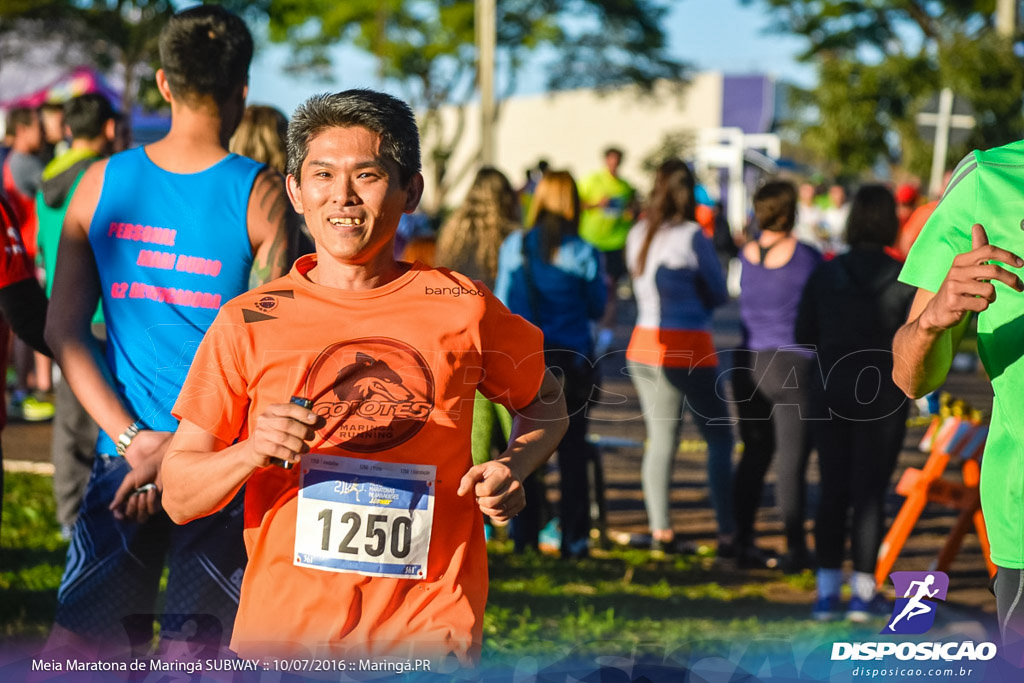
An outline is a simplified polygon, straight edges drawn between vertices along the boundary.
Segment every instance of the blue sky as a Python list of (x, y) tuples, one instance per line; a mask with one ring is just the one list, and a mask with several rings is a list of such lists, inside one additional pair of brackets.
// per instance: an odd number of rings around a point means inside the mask
[[(801, 50), (802, 42), (795, 37), (765, 32), (770, 20), (760, 4), (741, 5), (740, 0), (676, 0), (666, 23), (673, 55), (701, 70), (716, 70), (731, 73), (765, 73), (804, 85), (814, 83), (813, 69), (796, 61), (795, 57)], [(334, 81), (329, 83), (287, 74), (281, 69), (288, 59), (288, 49), (280, 46), (263, 46), (258, 53), (251, 70), (249, 102), (276, 106), (288, 114), (309, 95), (326, 90), (337, 90), (354, 87), (382, 87), (376, 77), (374, 60), (356, 49), (341, 47), (333, 49)], [(521, 73), (519, 93), (543, 92), (543, 75), (538, 65)]]

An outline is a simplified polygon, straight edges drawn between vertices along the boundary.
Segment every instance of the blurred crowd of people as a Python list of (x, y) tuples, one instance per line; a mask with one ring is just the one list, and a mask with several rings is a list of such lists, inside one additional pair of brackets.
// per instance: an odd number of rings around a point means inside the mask
[[(733, 559), (740, 568), (816, 569), (819, 587), (815, 618), (864, 620), (887, 609), (875, 590), (874, 567), (886, 520), (885, 500), (903, 441), (910, 403), (892, 381), (891, 338), (906, 319), (914, 289), (897, 281), (903, 259), (937, 202), (926, 202), (914, 185), (863, 184), (848, 199), (846, 186), (768, 179), (754, 194), (748, 225), (734, 234), (686, 162), (673, 158), (660, 165), (645, 200), (618, 172), (624, 152), (609, 147), (603, 167), (577, 184), (571, 175), (540, 161), (517, 194), (500, 170), (481, 168), (466, 198), (440, 227), (433, 263), (473, 275), (494, 289), (506, 304), (544, 330), (549, 364), (560, 369), (574, 423), (558, 451), (560, 507), (545, 515), (536, 504), (512, 524), (517, 549), (553, 544), (564, 557), (583, 557), (591, 546), (587, 462), (601, 458), (586, 437), (588, 407), (597, 395), (603, 361), (608, 362), (619, 294), (635, 298), (637, 316), (624, 359), (638, 395), (647, 435), (641, 477), (650, 533), (629, 541), (669, 554), (697, 550), (672, 527), (669, 502), (682, 422), (688, 412), (706, 443), (709, 500), (717, 523), (717, 557)], [(742, 341), (736, 349), (717, 348), (712, 327), (713, 310), (731, 301), (725, 275), (731, 261), (738, 265)], [(786, 550), (781, 556), (755, 542), (766, 473), (775, 468), (774, 500), (783, 522)], [(488, 410), (478, 412), (480, 457), (503, 436)], [(807, 509), (807, 467), (816, 450), (822, 490), (816, 512)], [(839, 601), (848, 544), (854, 569), (849, 577), (852, 599), (843, 611)], [(543, 502), (543, 486), (533, 482), (528, 489)], [(813, 518), (813, 544), (809, 543), (808, 518)], [(734, 464), (735, 443), (744, 445)]]

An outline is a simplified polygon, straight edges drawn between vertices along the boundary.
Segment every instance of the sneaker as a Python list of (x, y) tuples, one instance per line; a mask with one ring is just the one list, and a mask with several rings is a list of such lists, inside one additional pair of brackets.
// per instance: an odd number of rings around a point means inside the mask
[(551, 554), (556, 554), (560, 553), (561, 543), (561, 531), (558, 518), (553, 518), (547, 524), (539, 533), (538, 538), (539, 549), (543, 552)]
[(36, 422), (52, 420), (55, 413), (55, 408), (52, 402), (39, 399), (29, 394), (22, 402), (20, 406), (22, 417), (25, 421)]
[(881, 594), (877, 594), (869, 601), (865, 601), (855, 596), (851, 597), (846, 614), (846, 619), (854, 623), (864, 623), (873, 619), (883, 617), (887, 617), (891, 615), (892, 610), (891, 606), (885, 598)]
[(692, 555), (697, 554), (698, 550), (697, 546), (690, 542), (685, 541), (677, 536), (668, 541), (652, 540), (651, 545), (651, 555), (664, 557), (670, 555)]
[(645, 549), (650, 548), (652, 541), (652, 537), (648, 534), (631, 533), (617, 530), (609, 530), (606, 535), (610, 541), (618, 545), (633, 548)]
[(838, 619), (842, 614), (841, 604), (839, 596), (819, 596), (812, 609), (812, 618), (817, 621), (832, 621)]
[(778, 567), (784, 574), (796, 574), (800, 573), (806, 569), (813, 569), (816, 564), (812, 555), (809, 551), (805, 550), (801, 552), (789, 553), (778, 559)]
[(774, 569), (778, 567), (779, 561), (778, 557), (774, 552), (751, 545), (752, 546), (737, 546), (735, 556), (737, 567), (741, 569)]

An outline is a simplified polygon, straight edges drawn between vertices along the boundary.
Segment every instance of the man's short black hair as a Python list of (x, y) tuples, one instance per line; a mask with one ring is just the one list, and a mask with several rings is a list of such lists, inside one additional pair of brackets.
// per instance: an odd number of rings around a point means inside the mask
[(197, 99), (212, 98), (219, 107), (247, 83), (249, 66), (253, 55), (253, 39), (243, 20), (226, 9), (211, 5), (203, 5), (180, 12), (171, 17), (161, 31), (159, 38), (160, 61), (172, 93), (189, 104)]
[(65, 125), (70, 128), (72, 139), (93, 139), (103, 135), (106, 124), (111, 120), (116, 120), (117, 115), (110, 101), (104, 96), (98, 93), (91, 93), (74, 97), (65, 103), (63, 109)]
[(604, 154), (604, 158), (610, 155), (614, 155), (618, 156), (621, 161), (624, 155), (623, 151), (619, 148), (614, 146), (610, 146), (605, 149)]
[(398, 165), (400, 182), (405, 185), (421, 168), (419, 133), (413, 113), (405, 102), (385, 93), (364, 89), (353, 89), (337, 93), (313, 95), (295, 111), (288, 128), (288, 158), (287, 171), (301, 183), (301, 168), (308, 153), (309, 143), (319, 132), (332, 127), (364, 127), (380, 136), (380, 155)]
[(17, 107), (10, 110), (7, 115), (6, 124), (6, 132), (12, 135), (15, 133), (18, 126), (28, 126), (38, 121), (38, 116), (35, 109), (28, 107)]

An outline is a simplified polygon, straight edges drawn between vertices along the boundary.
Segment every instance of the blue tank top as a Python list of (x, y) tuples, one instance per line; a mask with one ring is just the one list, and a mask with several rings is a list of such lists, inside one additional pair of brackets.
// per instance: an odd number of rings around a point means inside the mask
[[(196, 350), (222, 303), (248, 290), (253, 256), (247, 229), (247, 208), (253, 182), (263, 165), (232, 153), (208, 169), (194, 174), (175, 174), (156, 166), (141, 147), (112, 156), (107, 163), (100, 197), (88, 234), (99, 272), (107, 329), (106, 356), (116, 387), (127, 409), (152, 430), (174, 431), (178, 424), (170, 412), (183, 383)], [(96, 445), (99, 453), (115, 454), (112, 438), (101, 431)]]

